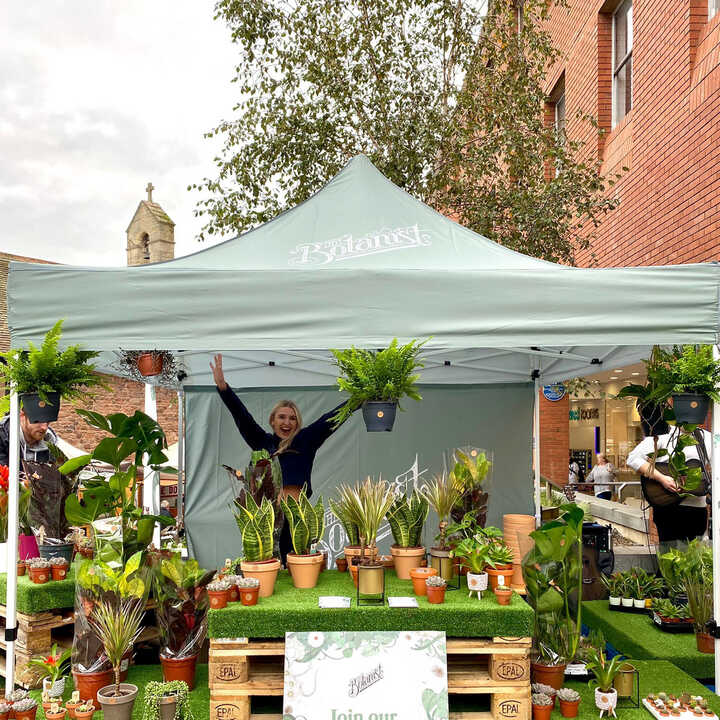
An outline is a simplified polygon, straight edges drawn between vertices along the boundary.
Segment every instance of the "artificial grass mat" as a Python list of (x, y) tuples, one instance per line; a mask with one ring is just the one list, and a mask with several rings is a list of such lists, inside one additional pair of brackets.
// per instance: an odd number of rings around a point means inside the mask
[[(639, 671), (641, 698), (648, 693), (669, 692), (676, 694), (687, 692), (705, 697), (715, 713), (720, 715), (720, 699), (695, 680), (667, 661), (632, 661)], [(208, 665), (198, 665), (196, 672), (196, 687), (190, 694), (190, 703), (195, 720), (209, 720)], [(160, 665), (138, 665), (130, 668), (128, 681), (139, 686), (139, 693), (133, 709), (132, 720), (141, 720), (143, 705), (142, 699), (145, 684), (152, 680), (162, 680)], [(570, 679), (565, 685), (578, 691), (582, 697), (578, 718), (588, 720), (597, 718), (599, 712), (594, 706), (594, 689), (585, 682)], [(474, 696), (450, 695), (451, 712), (465, 711), (472, 712), (488, 708), (490, 695)], [(277, 718), (281, 708), (281, 698), (266, 698), (264, 702), (255, 702), (261, 698), (253, 699), (253, 712), (259, 714), (274, 713)], [(650, 720), (651, 716), (642, 706), (638, 708), (617, 707), (618, 716), (623, 720)], [(73, 683), (68, 681), (65, 699), (69, 698)], [(559, 709), (552, 712), (553, 720), (562, 718)], [(41, 691), (31, 691), (31, 696), (40, 701)], [(37, 716), (38, 720), (44, 720), (44, 713), (40, 707)], [(94, 715), (94, 720), (102, 720), (103, 714), (99, 712)]]
[[(28, 574), (18, 577), (17, 596), (17, 611), (26, 614), (37, 614), (49, 610), (69, 608), (74, 607), (75, 593), (75, 580), (74, 565), (70, 565), (66, 579), (57, 581), (51, 580), (43, 584), (36, 584), (31, 581)], [(7, 573), (0, 573), (0, 602), (6, 605), (7, 581)]]
[(602, 631), (606, 640), (620, 653), (638, 659), (669, 661), (695, 678), (712, 678), (714, 674), (714, 655), (701, 653), (697, 649), (694, 633), (665, 633), (655, 626), (649, 614), (633, 614), (610, 610), (607, 600), (597, 600), (582, 603), (582, 620), (588, 627)]
[[(225, 609), (209, 611), (209, 637), (214, 638), (284, 638), (286, 631), (323, 631), (430, 630), (445, 631), (448, 637), (526, 637), (532, 634), (533, 610), (515, 593), (509, 606), (499, 606), (492, 591), (486, 591), (482, 600), (468, 596), (465, 578), (461, 578), (461, 590), (447, 590), (444, 604), (430, 605), (425, 597), (417, 597), (419, 608), (390, 608), (386, 606), (356, 606), (356, 590), (350, 574), (332, 570), (321, 573), (317, 586), (312, 589), (295, 589), (287, 570), (279, 573), (274, 593), (270, 598), (260, 598), (256, 606), (247, 607), (231, 602)], [(414, 596), (411, 580), (399, 580), (393, 571), (386, 571), (386, 596)], [(351, 609), (319, 609), (318, 603), (319, 596), (351, 596)]]

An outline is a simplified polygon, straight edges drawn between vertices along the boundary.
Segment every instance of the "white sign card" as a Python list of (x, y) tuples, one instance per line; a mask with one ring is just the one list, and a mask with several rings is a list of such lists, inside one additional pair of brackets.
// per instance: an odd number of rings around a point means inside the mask
[(447, 663), (445, 633), (436, 631), (395, 631), (361, 632), (286, 632), (283, 720), (448, 720)]
[(351, 605), (351, 598), (346, 596), (320, 596), (318, 599), (319, 608), (323, 609), (334, 608), (350, 609)]
[(418, 608), (418, 602), (416, 597), (401, 596), (388, 596), (388, 604), (390, 608)]

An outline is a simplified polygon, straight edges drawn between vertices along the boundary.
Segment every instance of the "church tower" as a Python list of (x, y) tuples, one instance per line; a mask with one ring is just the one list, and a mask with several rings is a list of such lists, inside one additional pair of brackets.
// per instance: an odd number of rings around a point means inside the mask
[(174, 223), (157, 202), (153, 202), (152, 191), (156, 188), (150, 182), (146, 188), (148, 199), (140, 202), (131, 222), (127, 229), (127, 266), (133, 266), (169, 260), (174, 258)]

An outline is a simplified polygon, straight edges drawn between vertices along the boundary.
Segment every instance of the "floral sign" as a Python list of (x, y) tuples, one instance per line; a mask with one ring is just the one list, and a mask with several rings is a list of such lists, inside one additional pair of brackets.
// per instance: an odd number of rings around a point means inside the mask
[(447, 666), (445, 633), (434, 631), (387, 631), (383, 632), (320, 632), (286, 633), (283, 720), (448, 720)]

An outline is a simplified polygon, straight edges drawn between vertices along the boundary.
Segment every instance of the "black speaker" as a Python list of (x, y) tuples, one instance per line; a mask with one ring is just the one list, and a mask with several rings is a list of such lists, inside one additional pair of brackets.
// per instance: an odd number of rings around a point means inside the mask
[(602, 574), (608, 575), (612, 574), (614, 567), (614, 554), (612, 550), (612, 526), (604, 526), (597, 523), (584, 523), (582, 539), (583, 545), (583, 600), (607, 599), (607, 591), (600, 578)]

